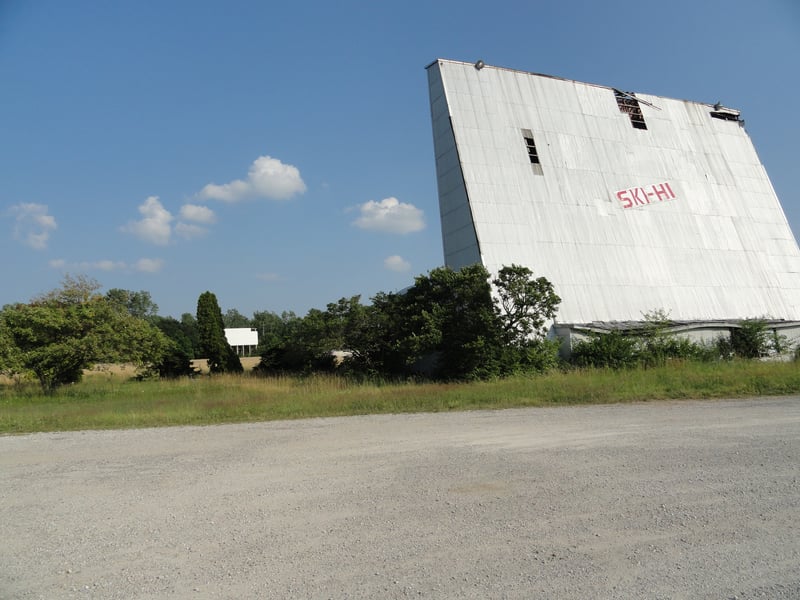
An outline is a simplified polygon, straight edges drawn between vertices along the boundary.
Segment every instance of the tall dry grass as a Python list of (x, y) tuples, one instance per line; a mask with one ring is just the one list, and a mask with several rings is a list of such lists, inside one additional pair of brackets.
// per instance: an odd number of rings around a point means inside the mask
[(660, 368), (617, 371), (588, 369), (553, 372), (542, 376), (518, 376), (494, 381), (467, 383), (359, 383), (329, 374), (306, 377), (203, 376), (176, 380), (138, 381), (111, 374), (91, 376), (79, 384), (61, 387), (53, 396), (45, 396), (33, 382), (0, 385), (0, 433), (16, 433), (42, 431), (192, 425), (385, 413), (422, 412), (675, 399), (728, 398), (767, 395), (787, 395), (800, 393), (800, 363), (719, 362), (715, 363), (674, 363)]

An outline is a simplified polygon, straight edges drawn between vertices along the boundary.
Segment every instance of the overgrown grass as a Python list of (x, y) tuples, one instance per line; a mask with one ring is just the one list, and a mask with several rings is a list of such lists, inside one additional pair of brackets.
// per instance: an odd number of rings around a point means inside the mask
[(63, 387), (53, 396), (42, 395), (34, 383), (0, 385), (0, 433), (195, 425), (368, 414), (441, 411), (679, 399), (726, 398), (800, 393), (800, 364), (750, 361), (713, 363), (674, 363), (658, 368), (615, 371), (591, 369), (552, 373), (540, 376), (520, 376), (488, 382), (440, 384), (393, 383), (379, 384), (356, 383), (334, 376), (314, 376), (306, 378), (234, 376), (202, 377), (169, 381), (137, 381), (111, 377), (91, 377), (79, 384)]

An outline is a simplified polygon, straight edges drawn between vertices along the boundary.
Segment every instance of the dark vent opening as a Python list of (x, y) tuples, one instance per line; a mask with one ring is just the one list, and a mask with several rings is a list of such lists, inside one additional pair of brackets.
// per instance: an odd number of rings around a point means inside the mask
[(648, 130), (638, 101), (633, 95), (616, 90), (614, 92), (618, 107), (621, 112), (629, 116), (632, 126), (637, 129)]
[(540, 161), (538, 155), (533, 138), (526, 137), (525, 140), (527, 147), (530, 160), (531, 164), (540, 164)]
[(538, 153), (532, 132), (527, 129), (522, 129), (521, 132), (531, 166), (532, 172), (537, 175), (543, 175), (543, 172)]
[(540, 162), (534, 139), (531, 131), (526, 129), (522, 131), (523, 138), (528, 152), (529, 159), (532, 164), (540, 164)]

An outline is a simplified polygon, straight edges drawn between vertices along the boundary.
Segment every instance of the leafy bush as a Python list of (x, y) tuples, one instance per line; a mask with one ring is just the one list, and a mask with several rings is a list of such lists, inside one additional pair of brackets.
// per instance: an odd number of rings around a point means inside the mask
[(715, 340), (714, 347), (716, 348), (718, 357), (723, 360), (730, 360), (735, 356), (734, 351), (730, 336), (721, 335)]
[(776, 330), (773, 330), (769, 337), (772, 349), (776, 354), (781, 355), (790, 353), (794, 350), (791, 343), (789, 343), (787, 336), (778, 334)]
[[(639, 329), (626, 332), (616, 331), (594, 335), (591, 340), (578, 343), (573, 350), (572, 363), (576, 365), (618, 369), (640, 366), (647, 368), (662, 366), (670, 360), (686, 360), (706, 362), (736, 358), (753, 359), (771, 355), (787, 354), (793, 350), (786, 337), (768, 329), (767, 321), (760, 319), (742, 320), (737, 327), (731, 329), (730, 335), (721, 335), (711, 344), (696, 343), (682, 336), (669, 333), (670, 322), (662, 310), (645, 315), (645, 324)], [(800, 356), (796, 351), (795, 358)]]
[(170, 339), (170, 343), (161, 362), (155, 366), (158, 376), (166, 378), (175, 378), (195, 375), (198, 371), (193, 368), (191, 362), (191, 358), (181, 346)]
[(639, 340), (639, 361), (644, 367), (663, 366), (669, 360), (681, 359), (686, 360), (708, 360), (719, 356), (712, 346), (710, 353), (708, 347), (694, 342), (685, 337), (672, 335), (667, 335), (653, 339)]
[(616, 369), (636, 367), (639, 363), (639, 356), (636, 340), (617, 331), (613, 331), (605, 334), (595, 334), (591, 339), (577, 343), (572, 351), (572, 362), (576, 365), (582, 367), (607, 368)]
[(558, 367), (560, 360), (559, 356), (560, 340), (550, 339), (537, 339), (531, 341), (519, 348), (509, 348), (513, 355), (508, 363), (511, 367), (506, 374), (517, 373), (545, 373)]
[(579, 366), (590, 366), (615, 369), (640, 367), (649, 368), (665, 365), (669, 360), (686, 360), (705, 361), (716, 360), (724, 350), (718, 345), (706, 345), (696, 343), (683, 336), (669, 333), (669, 323), (663, 310), (645, 315), (645, 324), (641, 329), (626, 333), (618, 331), (602, 334), (595, 334), (592, 339), (575, 345), (572, 355), (572, 362)]
[(765, 320), (757, 319), (749, 319), (741, 322), (738, 328), (731, 329), (730, 340), (733, 354), (738, 357), (750, 359), (765, 356), (770, 353), (770, 340)]

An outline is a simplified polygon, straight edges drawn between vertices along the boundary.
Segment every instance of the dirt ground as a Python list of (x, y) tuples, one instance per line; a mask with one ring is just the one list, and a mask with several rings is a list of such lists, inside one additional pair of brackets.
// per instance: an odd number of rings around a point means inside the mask
[(800, 598), (800, 397), (735, 401), (687, 402), (326, 419), (224, 426), (0, 436), (0, 598), (581, 598)]

